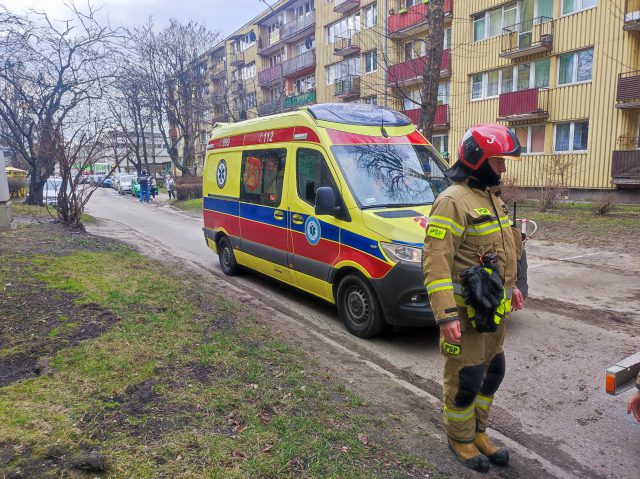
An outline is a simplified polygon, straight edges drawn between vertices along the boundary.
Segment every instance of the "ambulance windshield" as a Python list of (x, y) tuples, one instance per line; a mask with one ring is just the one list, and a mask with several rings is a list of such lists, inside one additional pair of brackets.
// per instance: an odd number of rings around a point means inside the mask
[(448, 186), (449, 182), (444, 175), (445, 166), (432, 146), (407, 144), (357, 144), (331, 147), (332, 152), (348, 183), (350, 189), (361, 209), (370, 208), (418, 206), (433, 203), (436, 196)]

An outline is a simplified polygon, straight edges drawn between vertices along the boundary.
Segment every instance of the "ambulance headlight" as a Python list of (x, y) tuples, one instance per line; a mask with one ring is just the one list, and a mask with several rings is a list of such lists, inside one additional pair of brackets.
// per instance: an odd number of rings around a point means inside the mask
[(381, 246), (385, 253), (392, 261), (397, 262), (399, 261), (415, 263), (421, 263), (422, 259), (422, 250), (423, 249), (406, 245), (380, 242)]

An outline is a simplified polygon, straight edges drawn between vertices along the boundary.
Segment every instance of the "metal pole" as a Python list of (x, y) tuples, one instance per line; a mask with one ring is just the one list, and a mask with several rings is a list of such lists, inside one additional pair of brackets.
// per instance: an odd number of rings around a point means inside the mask
[(8, 180), (6, 172), (6, 165), (3, 151), (0, 150), (0, 231), (7, 231), (11, 229), (12, 218), (11, 211), (10, 192), (9, 194)]
[[(388, 40), (388, 0), (383, 0), (384, 7), (383, 8), (383, 16), (382, 16), (384, 24), (383, 27), (383, 61), (388, 60), (388, 50), (387, 46)], [(387, 107), (388, 105), (388, 81), (386, 72), (383, 71), (384, 93), (384, 106)]]

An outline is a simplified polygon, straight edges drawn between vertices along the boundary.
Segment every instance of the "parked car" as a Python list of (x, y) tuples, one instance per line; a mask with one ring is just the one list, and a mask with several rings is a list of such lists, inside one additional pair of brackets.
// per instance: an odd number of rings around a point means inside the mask
[(135, 197), (139, 197), (140, 195), (140, 188), (139, 183), (137, 177), (133, 177), (131, 180), (130, 189), (131, 194)]
[(114, 187), (121, 195), (127, 193), (131, 191), (131, 183), (135, 176), (133, 175), (120, 175), (115, 181), (115, 185)]
[[(62, 178), (56, 177), (50, 177), (46, 182), (43, 189), (43, 201), (45, 205), (57, 206), (58, 202), (58, 195), (60, 191), (62, 184)], [(70, 185), (67, 185), (67, 192), (70, 192)]]
[(93, 186), (100, 186), (103, 179), (104, 179), (105, 175), (99, 174), (94, 174), (96, 175), (91, 175), (90, 180), (90, 185)]
[(112, 188), (113, 186), (113, 179), (109, 177), (105, 178), (103, 178), (99, 184), (101, 186), (104, 188)]

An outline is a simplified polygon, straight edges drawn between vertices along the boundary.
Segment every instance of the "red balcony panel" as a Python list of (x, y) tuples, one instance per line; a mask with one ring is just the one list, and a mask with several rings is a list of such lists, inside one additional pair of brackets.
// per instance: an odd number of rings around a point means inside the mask
[(265, 85), (280, 79), (282, 76), (282, 64), (277, 64), (265, 70), (258, 72), (258, 80), (260, 85)]
[[(396, 13), (388, 17), (388, 33), (393, 34), (419, 24), (425, 21), (425, 17), (429, 3), (420, 3), (420, 4), (409, 7), (405, 13)], [(452, 0), (445, 0), (443, 8), (445, 15), (452, 14)]]
[[(437, 105), (433, 126), (434, 128), (438, 128), (447, 127), (449, 124), (449, 112), (447, 104)], [(414, 124), (418, 123), (420, 111), (420, 108), (410, 109), (404, 112)]]
[[(388, 73), (388, 81), (392, 83), (401, 83), (410, 80), (422, 77), (425, 65), (426, 57), (420, 57), (390, 66)], [(443, 51), (440, 67), (441, 74), (450, 72), (450, 50), (448, 49)]]
[[(499, 119), (511, 119), (521, 117), (543, 117), (548, 116), (548, 110), (547, 105), (548, 99), (548, 90), (542, 91), (536, 88), (521, 91), (501, 94), (499, 100)], [(543, 91), (547, 95), (542, 95)]]

